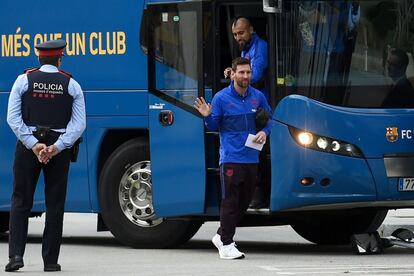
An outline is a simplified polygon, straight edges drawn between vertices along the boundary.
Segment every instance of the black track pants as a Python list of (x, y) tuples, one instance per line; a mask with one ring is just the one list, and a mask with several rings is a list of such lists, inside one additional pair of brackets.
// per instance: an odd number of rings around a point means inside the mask
[(248, 164), (224, 163), (220, 168), (221, 191), (222, 195), (220, 210), (220, 227), (217, 233), (221, 235), (221, 240), (225, 246), (233, 242), (233, 235), (234, 237), (236, 227), (242, 218), (249, 205), (255, 189), (257, 181), (257, 176), (258, 164)]

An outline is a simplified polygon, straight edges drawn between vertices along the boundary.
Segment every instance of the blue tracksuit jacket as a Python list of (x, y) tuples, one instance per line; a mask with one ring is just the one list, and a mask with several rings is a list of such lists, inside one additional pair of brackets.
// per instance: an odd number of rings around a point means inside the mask
[[(220, 165), (224, 163), (259, 163), (259, 151), (245, 146), (245, 144), (248, 134), (256, 134), (255, 114), (259, 106), (271, 114), (271, 109), (263, 93), (252, 87), (250, 85), (244, 98), (235, 91), (233, 81), (231, 85), (223, 89), (214, 95), (212, 102), (212, 112), (209, 116), (205, 118), (205, 126), (212, 131), (219, 130), (220, 134)], [(263, 130), (268, 136), (271, 131), (271, 120), (269, 120), (266, 126)]]
[[(250, 60), (252, 69), (252, 75), (251, 84), (254, 84), (259, 81), (263, 78), (266, 78), (267, 71), (268, 65), (268, 46), (267, 42), (262, 39), (255, 33), (253, 33), (251, 40), (248, 45), (246, 45), (245, 49), (242, 51), (241, 56), (246, 58)], [(266, 87), (262, 92), (268, 97), (268, 93)]]

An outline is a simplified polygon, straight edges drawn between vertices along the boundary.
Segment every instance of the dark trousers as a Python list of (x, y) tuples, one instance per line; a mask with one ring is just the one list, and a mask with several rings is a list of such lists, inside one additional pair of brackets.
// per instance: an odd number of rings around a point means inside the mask
[(24, 254), (28, 229), (28, 220), (33, 204), (33, 197), (41, 170), (43, 170), (45, 185), (46, 220), (43, 234), (42, 247), (42, 255), (44, 264), (56, 264), (58, 259), (62, 236), (63, 220), (64, 208), (70, 159), (70, 154), (69, 150), (64, 150), (52, 158), (48, 164), (43, 164), (39, 162), (33, 151), (28, 149), (20, 142), (17, 142), (13, 171), (14, 177), (14, 182), (9, 227), (9, 257), (16, 255), (23, 256)]
[(221, 236), (221, 240), (225, 246), (233, 242), (233, 235), (234, 237), (236, 227), (242, 218), (249, 205), (255, 189), (257, 181), (257, 176), (258, 164), (246, 164), (226, 163), (220, 166), (220, 174), (222, 198), (220, 209), (220, 227), (217, 232)]

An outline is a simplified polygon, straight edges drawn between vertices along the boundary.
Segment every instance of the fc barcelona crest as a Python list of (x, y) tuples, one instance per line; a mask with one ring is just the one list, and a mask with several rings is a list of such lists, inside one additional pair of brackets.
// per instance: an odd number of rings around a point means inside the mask
[(396, 127), (387, 127), (386, 130), (386, 139), (390, 142), (394, 142), (398, 140), (398, 128)]

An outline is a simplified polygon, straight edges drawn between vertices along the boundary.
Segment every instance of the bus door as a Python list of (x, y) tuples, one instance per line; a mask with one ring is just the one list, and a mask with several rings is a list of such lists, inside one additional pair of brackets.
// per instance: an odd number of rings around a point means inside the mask
[(196, 98), (204, 95), (203, 70), (203, 38), (202, 2), (186, 2), (182, 3), (154, 4), (148, 6), (148, 82), (150, 94), (148, 98), (149, 110), (150, 150), (153, 190), (153, 202), (156, 215), (164, 217), (204, 213), (205, 203), (206, 175), (204, 135), (204, 122), (202, 117), (193, 106)]

